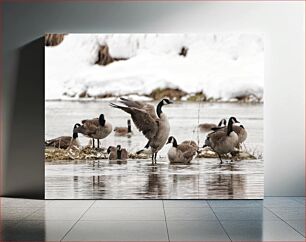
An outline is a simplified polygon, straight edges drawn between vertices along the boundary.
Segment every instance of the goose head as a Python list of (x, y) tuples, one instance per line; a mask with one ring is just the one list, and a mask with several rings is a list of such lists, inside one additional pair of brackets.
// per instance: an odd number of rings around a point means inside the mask
[(163, 98), (165, 99), (162, 99), (160, 103), (162, 103), (162, 105), (166, 105), (173, 104), (173, 101), (172, 101), (167, 98)]
[(224, 119), (221, 119), (218, 125), (218, 127), (225, 126), (226, 126), (227, 122), (226, 119), (222, 118)]
[(172, 136), (171, 135), (168, 139), (167, 144), (172, 143), (173, 147), (177, 147), (177, 143), (176, 139)]
[(121, 150), (121, 145), (117, 145), (117, 150)]
[(77, 123), (74, 125), (73, 132), (73, 137), (74, 139), (78, 138), (78, 133), (76, 129), (79, 127), (81, 127), (81, 124)]
[(206, 139), (204, 144), (202, 148), (209, 147), (210, 145), (210, 138), (209, 135)]
[(233, 124), (239, 121), (234, 117), (230, 117), (227, 128), (227, 135), (231, 135), (230, 134), (233, 130)]
[(105, 121), (104, 114), (100, 114), (99, 119), (99, 123), (102, 127), (103, 126), (105, 125)]
[(115, 150), (116, 148), (113, 146), (109, 146), (107, 150), (108, 155), (110, 152)]

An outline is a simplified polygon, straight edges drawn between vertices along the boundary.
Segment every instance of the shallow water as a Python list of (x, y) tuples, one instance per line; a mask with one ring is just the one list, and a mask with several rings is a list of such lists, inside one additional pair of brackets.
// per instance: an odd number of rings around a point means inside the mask
[[(169, 165), (166, 158), (166, 154), (169, 146), (165, 146), (158, 155), (158, 161), (156, 166), (152, 166), (150, 160), (130, 160), (126, 163), (118, 164), (103, 160), (94, 163), (90, 161), (78, 161), (64, 162), (60, 164), (56, 162), (46, 162), (46, 198), (89, 199), (140, 199), (151, 198), (156, 199), (163, 198), (167, 199), (228, 198), (263, 198), (263, 160), (238, 161), (231, 163), (226, 163), (220, 166), (217, 159), (196, 159), (189, 165)], [(202, 146), (206, 136), (193, 131), (199, 122), (216, 122), (225, 117), (236, 116), (248, 130), (248, 138), (245, 145), (257, 155), (262, 154), (263, 150), (263, 104), (208, 103), (200, 105), (200, 113), (198, 103), (177, 103), (166, 107), (164, 111), (168, 116), (171, 127), (170, 135), (176, 136), (178, 142), (188, 139), (199, 140)], [(129, 116), (122, 111), (114, 109), (108, 106), (108, 102), (99, 101), (85, 102), (72, 101), (46, 101), (45, 133), (46, 139), (52, 138), (62, 135), (70, 135), (74, 124), (86, 118), (97, 117), (100, 113), (104, 113), (107, 120), (115, 126), (125, 126)], [(132, 138), (116, 137), (112, 134), (101, 142), (102, 147), (119, 144), (131, 151), (137, 151), (146, 144), (146, 139), (132, 126), (134, 134)], [(81, 144), (86, 145), (89, 139), (80, 136)]]

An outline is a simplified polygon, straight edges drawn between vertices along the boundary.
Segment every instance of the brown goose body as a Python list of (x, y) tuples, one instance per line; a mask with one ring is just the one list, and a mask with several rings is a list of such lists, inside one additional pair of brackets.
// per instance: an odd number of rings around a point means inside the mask
[(116, 127), (114, 128), (115, 136), (122, 136), (131, 137), (132, 135), (131, 125), (131, 121), (129, 120), (128, 119), (127, 126), (128, 127)]
[(233, 127), (234, 117), (231, 117), (229, 121), (229, 125), (224, 128), (217, 129), (217, 130), (207, 135), (207, 138), (206, 138), (204, 147), (207, 146), (211, 147), (218, 155), (221, 162), (222, 163), (221, 155), (229, 153), (234, 151), (236, 146), (238, 145), (238, 137), (237, 133), (233, 130)]
[[(77, 133), (73, 131), (73, 136), (62, 136), (52, 139), (45, 141), (45, 145), (48, 147), (60, 148), (61, 149), (66, 149), (72, 146), (79, 147), (80, 147), (80, 143), (78, 139), (78, 135)], [(75, 124), (73, 130), (81, 126), (80, 124)]]
[(126, 161), (128, 158), (128, 153), (126, 149), (125, 148), (121, 148), (121, 147), (119, 144), (117, 147), (111, 146), (108, 147), (107, 152), (109, 155), (109, 160), (117, 160)]
[(220, 127), (222, 127), (226, 125), (226, 119), (221, 119), (219, 123), (217, 124), (219, 125), (212, 123), (207, 123), (199, 124), (198, 127), (200, 131), (200, 132), (207, 133), (211, 131), (215, 128)]
[(196, 142), (190, 140), (182, 142), (182, 143), (178, 145), (176, 139), (172, 136), (170, 136), (167, 143), (172, 143), (172, 147), (168, 150), (168, 158), (171, 164), (172, 163), (181, 163), (186, 164), (190, 163), (192, 159), (196, 156), (198, 149)]
[(130, 114), (133, 121), (138, 130), (142, 132), (144, 136), (148, 139), (148, 144), (147, 142), (146, 148), (151, 147), (152, 153), (152, 163), (156, 162), (157, 153), (160, 151), (165, 144), (168, 138), (170, 130), (170, 125), (167, 117), (162, 111), (162, 106), (173, 103), (167, 99), (162, 100), (158, 103), (155, 114), (155, 109), (153, 105), (136, 101), (121, 98), (121, 102), (126, 106), (120, 106), (110, 102), (110, 106), (120, 109)]
[(87, 137), (92, 138), (93, 140), (93, 149), (94, 147), (94, 139), (98, 139), (98, 149), (99, 147), (99, 140), (102, 139), (106, 138), (112, 131), (112, 125), (104, 119), (104, 115), (102, 113), (99, 118), (90, 119), (84, 120), (82, 120), (82, 125), (74, 130), (74, 132), (80, 133)]

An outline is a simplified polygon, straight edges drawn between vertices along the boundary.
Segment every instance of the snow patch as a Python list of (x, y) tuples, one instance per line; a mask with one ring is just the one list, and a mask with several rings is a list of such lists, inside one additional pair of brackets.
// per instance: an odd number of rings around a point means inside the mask
[[(53, 47), (45, 47), (45, 95), (46, 99), (63, 99), (65, 95), (78, 97), (83, 91), (92, 96), (96, 96), (108, 94), (118, 95), (135, 94), (143, 95), (150, 94), (155, 88), (178, 88), (190, 93), (202, 91), (209, 97), (218, 98), (229, 100), (234, 97), (253, 94), (262, 99), (263, 94), (264, 70), (264, 55), (263, 36), (257, 34), (218, 33), (214, 34), (68, 34), (60, 45)], [(108, 44), (110, 55), (117, 58), (128, 58), (127, 60), (117, 61), (105, 66), (95, 64), (98, 57), (99, 47)], [(189, 49), (186, 57), (178, 55), (183, 46)]]

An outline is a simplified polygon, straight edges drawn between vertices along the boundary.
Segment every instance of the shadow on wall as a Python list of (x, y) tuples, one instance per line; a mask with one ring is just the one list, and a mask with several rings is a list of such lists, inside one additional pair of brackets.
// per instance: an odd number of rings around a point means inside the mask
[[(7, 140), (8, 141), (7, 160), (3, 172), (4, 180), (3, 195), (13, 197), (44, 198), (44, 156), (43, 152), (44, 122), (44, 38), (42, 37), (25, 45), (18, 49), (17, 70), (15, 81), (15, 96), (10, 99), (13, 105), (10, 111), (10, 122)], [(35, 172), (33, 175), (33, 169)]]

